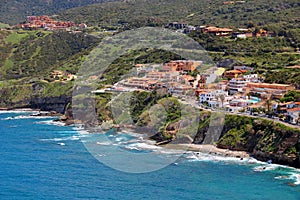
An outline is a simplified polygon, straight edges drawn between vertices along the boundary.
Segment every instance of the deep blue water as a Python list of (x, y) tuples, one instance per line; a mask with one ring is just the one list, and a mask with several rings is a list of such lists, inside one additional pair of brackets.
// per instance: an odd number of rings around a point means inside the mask
[[(290, 185), (297, 182), (296, 170), (277, 166), (272, 170), (260, 172), (254, 171), (263, 163), (249, 164), (229, 160), (221, 161), (215, 161), (204, 159), (199, 161), (189, 154), (178, 160), (176, 165), (172, 164), (157, 171), (139, 174), (127, 173), (115, 170), (101, 163), (89, 153), (82, 142), (91, 141), (100, 136), (90, 135), (81, 137), (72, 127), (57, 126), (40, 122), (49, 121), (50, 119), (17, 118), (17, 116), (29, 114), (23, 113), (0, 113), (1, 154), (0, 161), (0, 199), (119, 199), (201, 199), (209, 200), (222, 199), (234, 200), (269, 199), (300, 200), (300, 185)], [(115, 148), (108, 144), (106, 151), (106, 156), (112, 155)], [(116, 138), (121, 137), (130, 140), (134, 137), (115, 133), (112, 137)], [(278, 179), (279, 176), (286, 176), (282, 179)], [(133, 148), (131, 150), (140, 151)]]

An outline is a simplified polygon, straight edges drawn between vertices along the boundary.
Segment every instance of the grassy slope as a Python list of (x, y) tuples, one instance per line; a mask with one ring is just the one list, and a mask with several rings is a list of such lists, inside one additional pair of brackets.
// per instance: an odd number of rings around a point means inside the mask
[[(261, 0), (253, 1), (248, 0), (245, 4), (223, 5), (221, 0), (211, 1), (198, 1), (160, 0), (136, 0), (138, 1), (114, 2), (71, 9), (60, 14), (60, 18), (65, 20), (84, 21), (91, 25), (112, 26), (126, 28), (146, 25), (159, 26), (171, 21), (178, 21), (201, 25), (210, 24), (235, 27), (253, 24), (269, 27), (269, 29), (277, 31), (284, 30), (288, 27), (300, 33), (297, 28), (298, 18), (294, 13), (299, 12), (299, 4), (297, 0), (288, 0), (284, 1), (273, 0), (271, 4)], [(39, 78), (47, 77), (52, 69), (70, 70), (74, 74), (90, 50), (89, 45), (94, 46), (96, 39), (67, 33), (54, 33), (39, 31), (0, 31), (0, 38), (0, 80), (6, 80), (1, 82), (0, 86), (20, 85), (30, 83), (44, 84), (38, 82)], [(285, 38), (236, 40), (225, 38), (212, 38), (196, 34), (191, 36), (206, 48), (212, 51), (211, 54), (216, 62), (225, 58), (233, 58), (250, 65), (259, 66), (258, 73), (272, 72), (269, 76), (269, 82), (275, 81), (292, 83), (299, 80), (299, 73), (282, 79), (276, 78), (282, 71), (276, 72), (281, 67), (288, 76), (290, 72), (282, 67), (286, 65), (298, 64), (300, 59), (299, 54), (293, 54), (293, 46), (289, 36)], [(135, 60), (129, 55), (121, 58), (115, 62), (105, 76), (109, 84), (115, 82), (121, 74), (132, 67), (135, 63), (160, 62), (169, 60), (173, 55), (160, 56), (161, 52), (157, 51), (148, 51), (148, 56), (143, 51), (134, 53)], [(61, 93), (52, 89), (62, 87), (57, 85), (46, 85), (43, 95), (52, 94), (57, 95)], [(14, 83), (7, 81), (15, 78)], [(300, 40), (296, 37), (296, 45)]]
[(106, 2), (108, 0), (74, 0), (68, 1), (52, 0), (48, 1), (34, 0), (20, 0), (16, 1), (6, 0), (2, 0), (0, 3), (0, 18), (2, 22), (7, 23), (12, 25), (21, 22), (19, 21), (24, 21), (26, 16), (31, 15), (42, 15), (47, 14), (49, 15), (57, 13), (58, 11), (62, 11), (68, 9), (80, 6), (90, 5), (90, 4)]
[(8, 24), (2, 23), (0, 21), (0, 28), (9, 28), (10, 26)]
[(0, 31), (0, 48), (2, 51), (0, 58), (0, 90), (1, 96), (0, 107), (13, 106), (27, 106), (30, 98), (35, 96), (46, 97), (55, 97), (63, 95), (71, 95), (73, 84), (72, 82), (62, 83), (48, 83), (42, 80), (48, 77), (51, 71), (55, 69), (67, 70), (73, 73), (76, 73), (85, 55), (89, 53), (90, 50), (98, 44), (99, 39), (89, 36), (84, 36), (84, 34), (75, 34), (63, 32), (56, 32), (56, 33), (41, 31)]
[[(73, 62), (78, 59), (84, 54), (85, 54), (97, 44), (98, 39), (90, 36), (84, 36), (84, 34), (75, 34), (63, 32), (58, 32), (54, 33), (42, 31), (3, 31), (0, 33), (2, 36), (2, 40), (1, 47), (5, 53), (1, 59), (2, 66), (0, 65), (2, 75), (0, 79), (17, 79), (27, 77), (46, 77), (52, 69), (62, 68), (66, 62), (72, 60)], [(76, 65), (68, 66), (65, 70), (75, 71), (79, 67), (79, 63)]]
[(245, 4), (223, 5), (223, 0), (150, 0), (137, 0), (135, 1), (128, 1), (107, 3), (79, 8), (70, 9), (60, 14), (60, 18), (64, 19), (87, 22), (92, 25), (106, 24), (108, 25), (123, 24), (128, 23), (130, 27), (135, 26), (164, 24), (173, 21), (180, 21), (196, 25), (211, 24), (222, 26), (230, 26), (235, 27), (244, 26), (250, 23), (253, 23), (260, 26), (266, 25), (287, 26), (296, 26), (299, 22), (299, 18), (295, 13), (300, 13), (300, 3), (296, 0), (272, 0), (267, 2), (263, 0), (247, 0)]

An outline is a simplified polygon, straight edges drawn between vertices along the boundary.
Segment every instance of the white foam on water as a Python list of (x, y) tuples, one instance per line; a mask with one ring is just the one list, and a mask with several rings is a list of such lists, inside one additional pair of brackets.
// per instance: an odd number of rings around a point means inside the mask
[(18, 113), (38, 113), (41, 111), (36, 111), (29, 109), (17, 109), (15, 110), (1, 110), (0, 113), (1, 114)]
[(11, 120), (26, 119), (46, 119), (51, 118), (55, 118), (57, 117), (49, 116), (40, 116), (24, 115), (19, 115), (21, 116), (9, 117), (0, 119), (3, 120)]
[(117, 142), (125, 141), (127, 139), (123, 137), (119, 137), (114, 140)]
[(62, 141), (76, 141), (80, 140), (80, 136), (75, 135), (73, 136), (64, 137), (58, 138), (54, 138), (44, 139), (40, 139), (40, 141), (53, 141), (57, 142)]
[(172, 149), (168, 149), (161, 147), (159, 148), (161, 149), (154, 150), (157, 152), (161, 154), (170, 155), (180, 155), (186, 153), (186, 151), (182, 150)]
[(298, 172), (294, 173), (290, 173), (292, 174), (287, 178), (293, 180), (295, 185), (300, 185), (300, 173)]
[(257, 166), (252, 169), (257, 172), (266, 171), (276, 170), (278, 168), (276, 166), (268, 165), (265, 165), (261, 166)]
[(274, 177), (276, 179), (290, 179), (290, 177), (289, 176), (282, 175)]
[(88, 131), (84, 130), (77, 130), (78, 133), (82, 135), (86, 135), (90, 134)]
[(125, 146), (126, 148), (140, 150), (155, 150), (160, 149), (163, 147), (159, 147), (151, 144), (143, 143), (137, 142), (139, 143), (135, 143), (128, 145)]
[(65, 146), (67, 144), (63, 143), (56, 143), (61, 146)]
[(296, 180), (295, 184), (298, 185), (300, 185), (300, 174), (298, 174)]
[(103, 154), (98, 154), (95, 156), (99, 157), (103, 157), (107, 155)]
[(35, 122), (37, 124), (43, 124), (50, 125), (61, 126), (65, 126), (65, 123), (57, 121), (49, 120), (45, 121)]
[(96, 142), (97, 145), (101, 145), (106, 146), (112, 145), (112, 142)]

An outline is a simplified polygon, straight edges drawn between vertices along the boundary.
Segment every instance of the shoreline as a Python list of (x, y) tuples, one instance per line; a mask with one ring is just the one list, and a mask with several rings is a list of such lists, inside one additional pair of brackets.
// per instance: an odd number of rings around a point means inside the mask
[(245, 151), (235, 151), (227, 149), (223, 149), (219, 148), (212, 144), (168, 144), (166, 145), (161, 145), (162, 147), (170, 149), (177, 149), (191, 151), (205, 153), (217, 155), (225, 157), (241, 158), (241, 159), (245, 158), (249, 158), (251, 157), (249, 153)]
[[(178, 150), (183, 150), (197, 152), (206, 153), (211, 155), (215, 155), (219, 156), (226, 157), (238, 158), (242, 160), (245, 158), (254, 158), (262, 162), (265, 162), (259, 159), (258, 159), (250, 153), (245, 151), (238, 151), (227, 149), (225, 149), (219, 148), (212, 144), (199, 144), (187, 143), (177, 144), (167, 143), (169, 144), (158, 145), (164, 148)], [(19, 109), (14, 109), (0, 110), (0, 114), (2, 110), (2, 112), (39, 112), (36, 114), (31, 115), (36, 117), (43, 116), (64, 116), (64, 115), (56, 113), (54, 113), (50, 111), (42, 111), (38, 109), (22, 108), (17, 108)], [(133, 133), (134, 134), (145, 135), (145, 133), (141, 133), (137, 132), (131, 127), (122, 128), (118, 127), (118, 128), (115, 127), (117, 132), (121, 132), (127, 134)], [(72, 123), (68, 123), (68, 120), (64, 121), (60, 117), (57, 119), (51, 121), (57, 122), (61, 122), (65, 126), (70, 126), (74, 124)], [(281, 164), (281, 165), (298, 169), (297, 167), (289, 165)], [(85, 131), (88, 131), (85, 133), (93, 133), (88, 129), (84, 128)], [(149, 139), (155, 141), (155, 140), (148, 138)], [(274, 164), (276, 163), (278, 162), (274, 162)]]
[(43, 111), (42, 111), (39, 109), (23, 108), (0, 108), (0, 112), (10, 111), (17, 112), (45, 112)]

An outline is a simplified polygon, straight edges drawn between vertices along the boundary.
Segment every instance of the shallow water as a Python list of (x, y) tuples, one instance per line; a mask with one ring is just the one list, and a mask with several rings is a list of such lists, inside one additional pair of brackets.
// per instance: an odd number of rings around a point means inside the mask
[[(278, 165), (270, 165), (252, 160), (242, 160), (211, 155), (188, 152), (176, 160), (175, 164), (171, 164), (157, 171), (139, 174), (127, 173), (115, 170), (98, 161), (102, 157), (111, 158), (118, 164), (115, 156), (117, 149), (123, 151), (140, 155), (157, 154), (159, 158), (168, 159), (177, 156), (183, 152), (164, 149), (154, 146), (149, 142), (135, 136), (122, 133), (109, 132), (104, 135), (95, 134), (91, 135), (81, 135), (71, 127), (60, 126), (51, 123), (52, 118), (41, 118), (19, 117), (29, 115), (29, 113), (6, 113), (0, 112), (1, 151), (0, 164), (0, 199), (204, 199), (208, 200), (217, 199), (271, 199), (300, 200), (300, 192), (298, 170)], [(95, 159), (86, 148), (87, 144), (94, 144), (95, 148), (99, 154)], [(118, 162), (123, 165), (122, 158)]]

